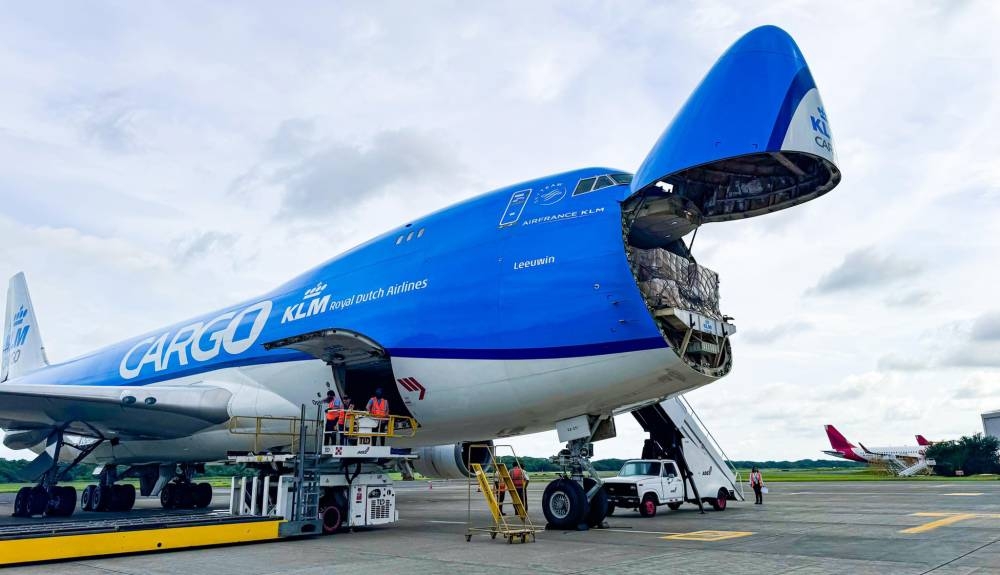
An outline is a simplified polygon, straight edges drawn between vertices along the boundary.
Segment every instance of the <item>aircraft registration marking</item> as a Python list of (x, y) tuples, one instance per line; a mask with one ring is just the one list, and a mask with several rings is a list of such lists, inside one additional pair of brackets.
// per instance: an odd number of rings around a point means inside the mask
[(711, 542), (739, 538), (749, 536), (754, 534), (754, 532), (738, 531), (725, 531), (704, 530), (692, 532), (675, 534), (661, 537), (661, 539), (670, 540), (677, 540), (700, 541)]
[(901, 533), (911, 534), (922, 533), (934, 530), (944, 526), (950, 525), (970, 519), (981, 518), (1000, 519), (1000, 514), (962, 513), (928, 512), (918, 512), (910, 515), (918, 517), (939, 518), (933, 521), (899, 531)]

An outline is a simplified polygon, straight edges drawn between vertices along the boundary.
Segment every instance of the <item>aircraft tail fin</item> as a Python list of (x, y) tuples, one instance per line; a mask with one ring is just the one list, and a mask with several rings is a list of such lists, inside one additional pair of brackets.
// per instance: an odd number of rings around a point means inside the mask
[(47, 359), (38, 328), (37, 321), (31, 301), (24, 273), (18, 273), (10, 279), (7, 295), (2, 356), (2, 368), (0, 368), (0, 382), (10, 380), (48, 365)]
[(824, 426), (831, 445), (835, 450), (848, 449), (856, 447), (847, 440), (834, 426), (829, 424)]
[(931, 441), (930, 443), (923, 435), (918, 434), (914, 437), (916, 437), (917, 444), (920, 446), (926, 446), (931, 445)]

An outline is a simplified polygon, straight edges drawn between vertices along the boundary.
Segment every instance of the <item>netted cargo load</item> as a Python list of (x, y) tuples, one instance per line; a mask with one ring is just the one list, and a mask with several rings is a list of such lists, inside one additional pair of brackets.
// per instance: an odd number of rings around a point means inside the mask
[(693, 261), (663, 249), (654, 248), (649, 250), (633, 249), (633, 258), (642, 294), (653, 308), (673, 307), (698, 312), (720, 320), (722, 316), (719, 307), (719, 281), (716, 273), (699, 265)]

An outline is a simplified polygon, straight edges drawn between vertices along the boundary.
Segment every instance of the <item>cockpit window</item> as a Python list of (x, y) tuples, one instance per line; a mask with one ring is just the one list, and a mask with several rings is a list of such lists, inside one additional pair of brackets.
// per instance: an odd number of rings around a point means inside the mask
[(586, 178), (580, 180), (577, 185), (572, 195), (575, 196), (587, 193), (591, 191), (596, 178)]
[(621, 173), (619, 174), (603, 175), (581, 179), (574, 190), (573, 196), (577, 196), (609, 187), (631, 183), (632, 175)]

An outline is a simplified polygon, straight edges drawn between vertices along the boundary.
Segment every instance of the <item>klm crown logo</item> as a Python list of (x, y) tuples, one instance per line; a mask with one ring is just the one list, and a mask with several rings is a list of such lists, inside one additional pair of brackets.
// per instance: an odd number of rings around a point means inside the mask
[(24, 321), (28, 313), (27, 309), (23, 306), (21, 306), (14, 316), (12, 325), (15, 326), (21, 325)]
[(328, 285), (321, 281), (316, 284), (316, 286), (306, 291), (302, 299), (308, 299), (313, 298), (318, 296), (325, 290)]

